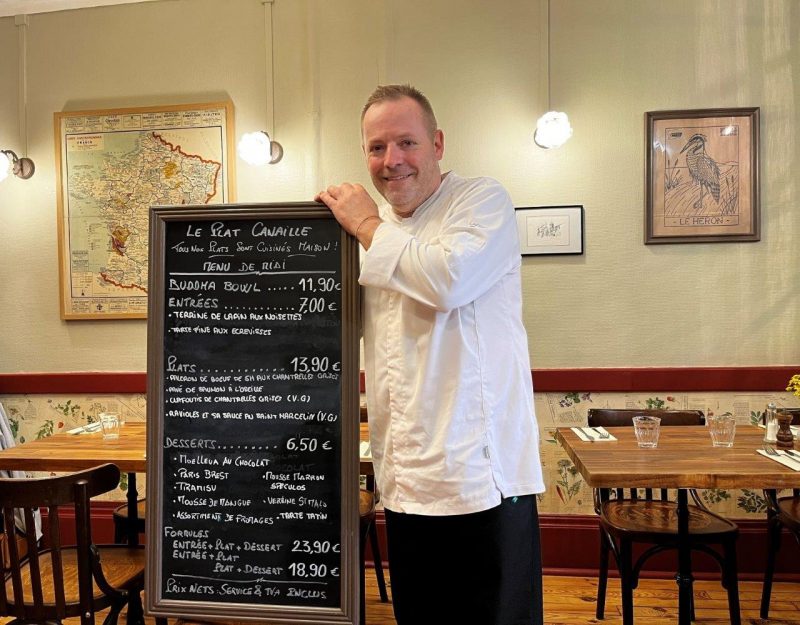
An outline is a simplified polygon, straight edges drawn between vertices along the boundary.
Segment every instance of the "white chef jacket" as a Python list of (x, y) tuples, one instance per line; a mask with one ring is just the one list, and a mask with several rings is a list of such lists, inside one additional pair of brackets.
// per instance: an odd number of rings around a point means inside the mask
[(487, 178), (465, 179), (449, 172), (436, 191), (408, 218), (399, 218), (387, 204), (380, 209), (382, 220), (363, 259), (359, 282), (364, 288), (364, 331), (366, 390), (372, 453), (377, 483), (385, 506), (392, 511), (431, 515), (450, 515), (476, 512), (497, 506), (504, 497), (544, 492), (526, 332), (522, 324), (519, 242), (513, 205), (507, 192), (498, 182)]

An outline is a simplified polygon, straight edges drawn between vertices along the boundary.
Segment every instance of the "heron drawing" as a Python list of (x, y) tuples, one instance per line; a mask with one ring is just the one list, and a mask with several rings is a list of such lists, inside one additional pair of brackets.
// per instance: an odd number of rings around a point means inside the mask
[(698, 210), (702, 208), (704, 192), (710, 192), (716, 202), (719, 203), (720, 193), (720, 186), (719, 182), (720, 174), (718, 165), (706, 152), (705, 147), (707, 138), (701, 134), (694, 134), (682, 148), (681, 153), (687, 152), (686, 159), (688, 170), (692, 178), (700, 187), (700, 199), (694, 203), (693, 207)]

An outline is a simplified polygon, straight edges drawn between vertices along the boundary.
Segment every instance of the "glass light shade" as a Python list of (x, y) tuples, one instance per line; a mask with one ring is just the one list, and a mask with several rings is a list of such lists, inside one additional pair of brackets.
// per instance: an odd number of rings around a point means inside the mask
[(538, 119), (536, 129), (534, 135), (534, 140), (537, 145), (543, 148), (548, 149), (560, 147), (572, 136), (573, 132), (566, 113), (553, 111), (549, 111)]
[(0, 181), (5, 180), (8, 176), (11, 170), (12, 165), (11, 160), (5, 153), (0, 152)]
[(264, 131), (257, 131), (259, 132), (246, 133), (242, 136), (238, 144), (237, 149), (239, 156), (249, 164), (256, 166), (279, 163), (283, 156), (283, 147), (277, 141), (271, 140), (268, 134)]
[(266, 132), (260, 131), (255, 132), (245, 133), (241, 138), (237, 147), (238, 155), (246, 162), (251, 165), (258, 166), (262, 166), (269, 163), (272, 159), (271, 150), (271, 141), (269, 136)]

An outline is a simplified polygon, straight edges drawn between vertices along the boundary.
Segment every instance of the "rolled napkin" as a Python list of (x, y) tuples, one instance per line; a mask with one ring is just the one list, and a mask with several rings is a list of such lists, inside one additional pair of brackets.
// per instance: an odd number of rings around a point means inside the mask
[[(607, 432), (603, 427), (592, 428), (588, 427), (572, 427), (571, 429), (583, 442), (598, 442), (617, 441), (616, 437)], [(609, 436), (601, 436), (601, 432)]]
[(67, 431), (68, 434), (78, 434), (95, 432), (101, 430), (102, 425), (99, 421), (93, 423), (78, 427)]

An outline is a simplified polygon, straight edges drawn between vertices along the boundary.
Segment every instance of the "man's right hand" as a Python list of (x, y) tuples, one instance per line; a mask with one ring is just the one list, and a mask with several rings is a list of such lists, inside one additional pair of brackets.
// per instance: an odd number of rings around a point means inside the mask
[(369, 249), (374, 233), (382, 222), (379, 216), (377, 205), (372, 199), (362, 185), (357, 184), (344, 183), (340, 185), (332, 185), (315, 196), (315, 201), (320, 201), (328, 206), (339, 223), (348, 233), (356, 237), (365, 249)]

